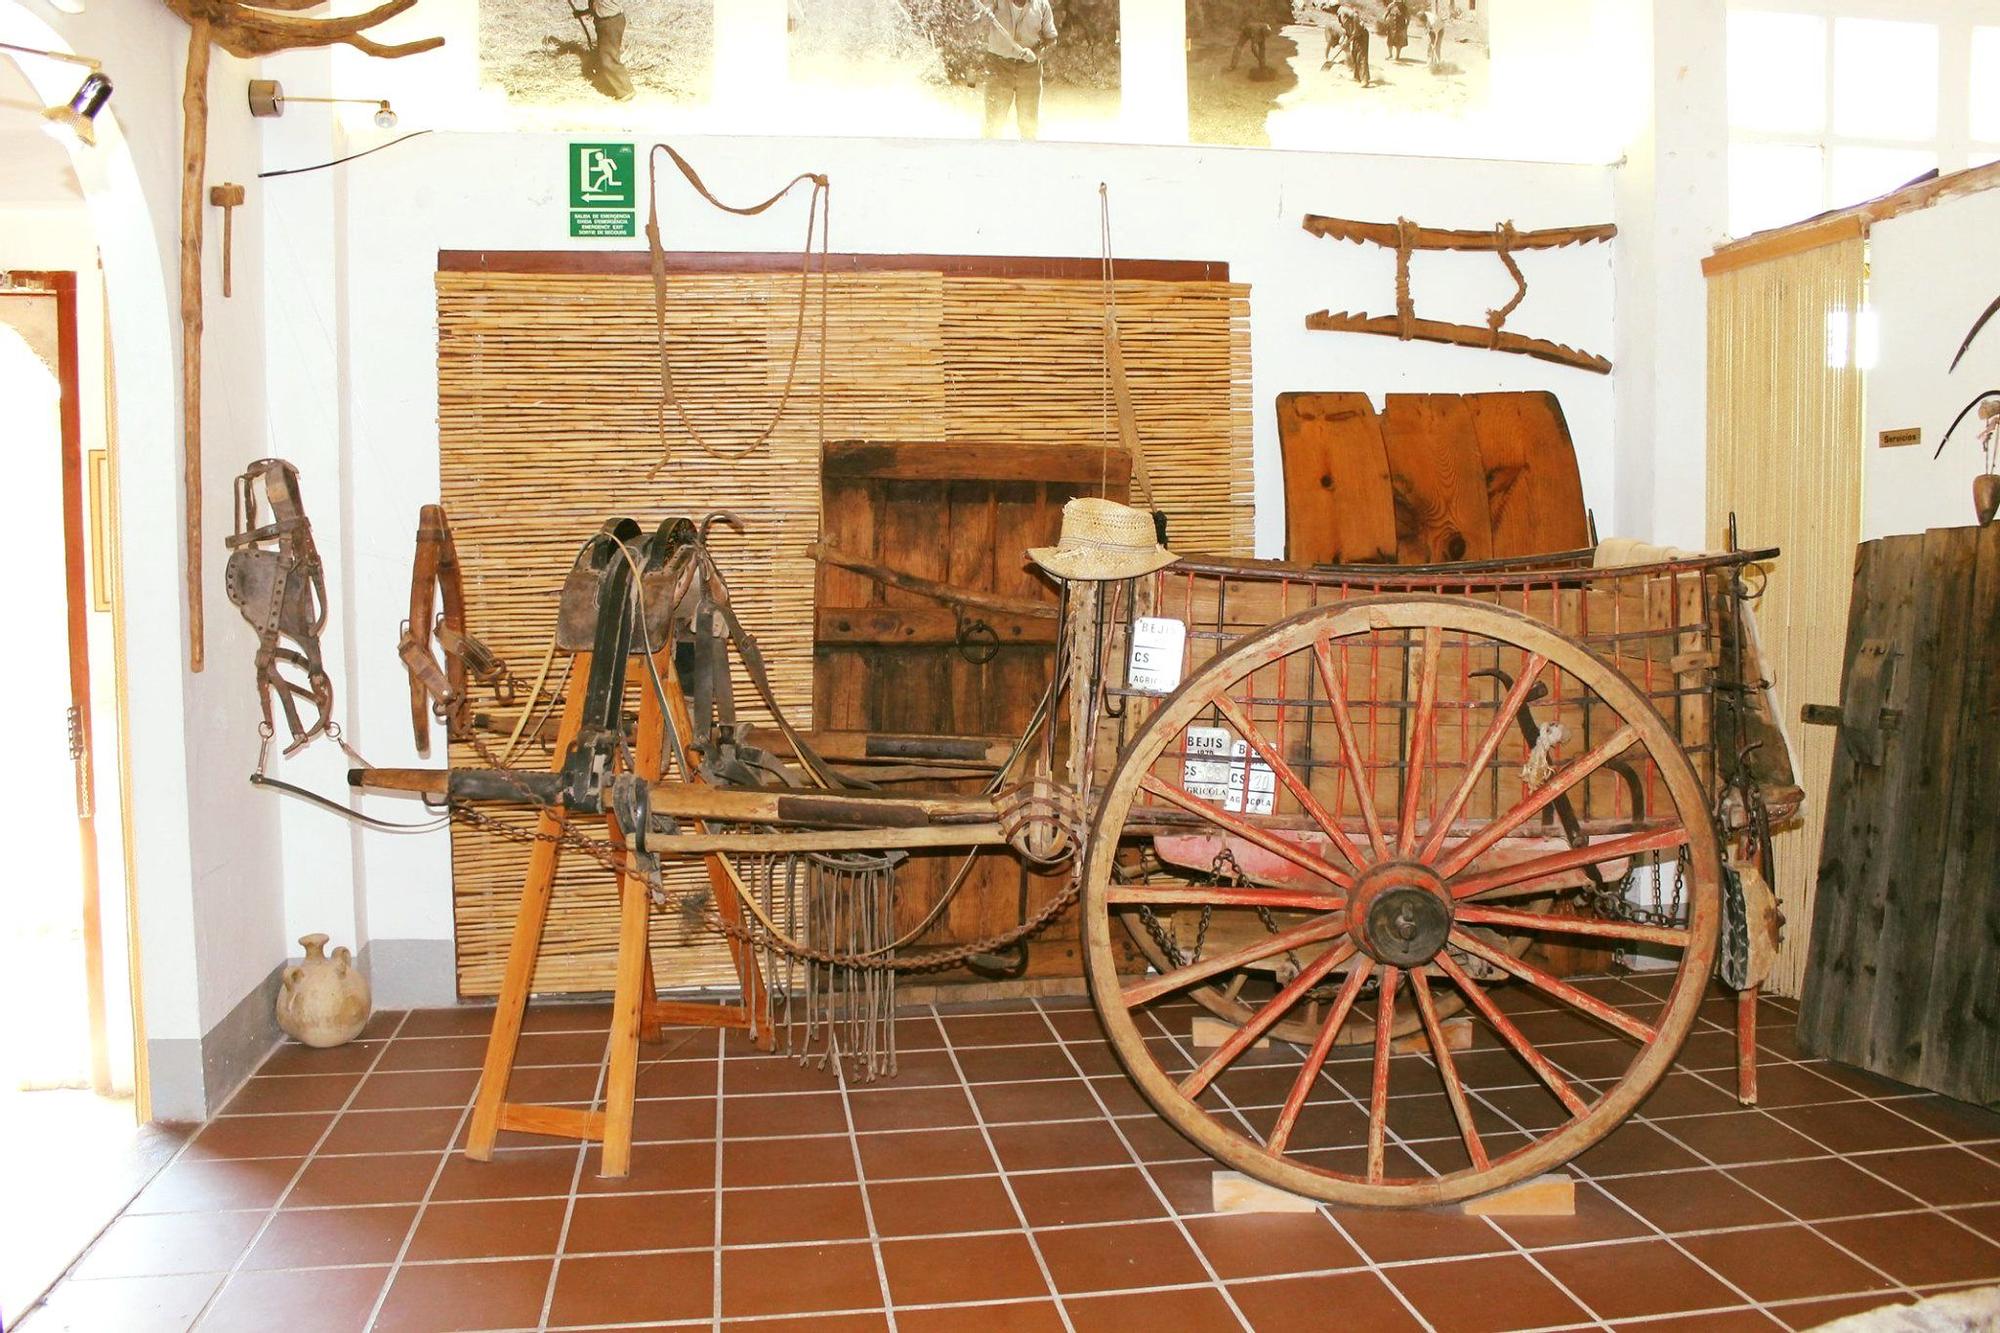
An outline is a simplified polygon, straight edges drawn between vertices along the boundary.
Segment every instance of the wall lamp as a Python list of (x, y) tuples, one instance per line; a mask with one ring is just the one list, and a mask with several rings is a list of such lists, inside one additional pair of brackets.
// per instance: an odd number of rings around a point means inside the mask
[(87, 147), (95, 144), (94, 121), (114, 93), (112, 83), (101, 71), (101, 62), (91, 57), (0, 42), (0, 51), (37, 56), (86, 67), (90, 71), (66, 105), (48, 107), (43, 111), (44, 129), (59, 140), (72, 141)]
[(278, 80), (254, 79), (248, 83), (248, 101), (252, 117), (269, 118), (282, 116), (287, 103), (351, 104), (376, 106), (373, 122), (380, 128), (391, 129), (397, 125), (398, 117), (387, 99), (291, 96), (285, 93)]

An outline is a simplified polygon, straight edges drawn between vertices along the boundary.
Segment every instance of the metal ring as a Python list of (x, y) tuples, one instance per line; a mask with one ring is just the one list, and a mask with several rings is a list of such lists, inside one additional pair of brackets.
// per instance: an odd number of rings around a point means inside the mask
[(1000, 650), (1001, 640), (996, 630), (983, 620), (961, 621), (955, 645), (963, 658), (973, 665), (984, 665), (996, 659)]

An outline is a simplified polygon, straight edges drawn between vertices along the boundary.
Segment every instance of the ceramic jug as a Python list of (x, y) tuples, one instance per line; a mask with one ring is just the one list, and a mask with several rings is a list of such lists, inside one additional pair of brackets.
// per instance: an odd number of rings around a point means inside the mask
[(299, 939), (306, 952), (303, 962), (285, 968), (276, 1007), (276, 1020), (283, 1031), (306, 1045), (321, 1048), (338, 1046), (354, 1038), (365, 1025), (373, 1008), (369, 983), (353, 965), (350, 950), (339, 946), (329, 959), (323, 951), (329, 936), (315, 933)]

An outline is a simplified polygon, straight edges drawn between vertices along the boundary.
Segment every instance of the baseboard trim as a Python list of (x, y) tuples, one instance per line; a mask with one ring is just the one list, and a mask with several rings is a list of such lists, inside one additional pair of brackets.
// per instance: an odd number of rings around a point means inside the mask
[(364, 946), (357, 961), (370, 982), (374, 1007), (378, 1010), (447, 1007), (461, 1003), (457, 991), (455, 942), (448, 939), (373, 939)]
[(202, 1122), (212, 1118), (277, 1045), (282, 1036), (275, 1019), (275, 1003), (287, 962), (280, 962), (198, 1041), (193, 1039), (154, 1039), (146, 1042), (152, 1119), (161, 1123)]

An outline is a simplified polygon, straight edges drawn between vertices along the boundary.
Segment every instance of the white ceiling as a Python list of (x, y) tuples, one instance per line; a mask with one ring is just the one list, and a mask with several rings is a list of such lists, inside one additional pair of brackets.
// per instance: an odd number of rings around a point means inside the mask
[(11, 58), (0, 57), (0, 206), (26, 206), (75, 203), (81, 200), (81, 190), (65, 149), (42, 131), (40, 113), (44, 104)]

